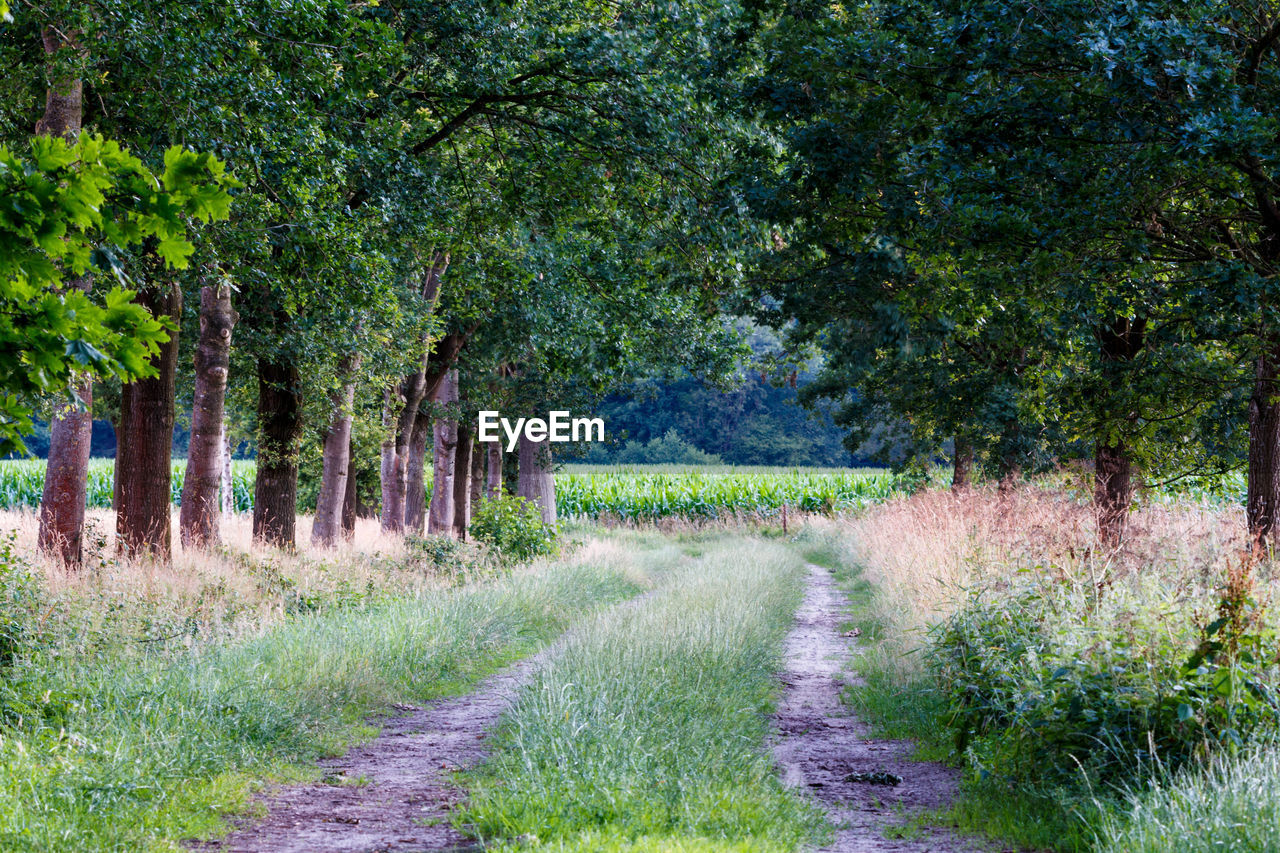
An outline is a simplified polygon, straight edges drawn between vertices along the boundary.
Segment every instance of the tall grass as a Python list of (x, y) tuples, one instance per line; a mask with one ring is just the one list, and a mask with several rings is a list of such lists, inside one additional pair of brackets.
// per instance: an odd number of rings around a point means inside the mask
[(561, 652), (525, 691), (497, 736), (495, 757), (472, 778), (472, 798), (461, 819), (487, 840), (513, 840), (552, 850), (794, 850), (812, 836), (817, 820), (804, 802), (781, 787), (765, 744), (781, 661), (780, 646), (798, 601), (803, 575), (797, 559), (781, 545), (738, 541), (713, 546), (640, 606), (622, 609), (577, 628)]
[[(1275, 711), (1249, 697), (1241, 677), (1264, 693), (1276, 684), (1276, 671), (1261, 657), (1250, 664), (1208, 660), (1198, 669), (1187, 664), (1223, 605), (1228, 568), (1239, 566), (1244, 527), (1239, 508), (1188, 501), (1148, 501), (1132, 514), (1125, 544), (1118, 552), (1099, 548), (1091, 507), (1066, 493), (1031, 487), (1004, 498), (982, 491), (961, 495), (933, 492), (880, 505), (844, 524), (828, 523), (846, 582), (862, 601), (860, 617), (870, 646), (859, 667), (866, 684), (850, 691), (849, 701), (884, 734), (918, 738), (933, 758), (950, 754), (970, 772), (964, 794), (951, 815), (962, 824), (1036, 849), (1087, 850), (1123, 787), (1140, 793), (1168, 767), (1186, 765), (1178, 780), (1198, 778), (1202, 758), (1252, 729), (1268, 727)], [(1275, 590), (1274, 566), (1257, 567), (1255, 601), (1244, 605), (1244, 642), (1266, 645), (1275, 620), (1264, 611)], [(1176, 844), (1148, 849), (1200, 849)]]
[[(241, 641), (152, 643), (149, 638), (115, 634), (94, 612), (52, 628), (40, 623), (22, 636), (37, 638), (15, 658), (0, 680), (0, 849), (13, 851), (172, 850), (179, 839), (214, 834), (223, 826), (223, 815), (244, 808), (251, 781), (267, 775), (304, 776), (316, 758), (368, 733), (360, 721), (371, 711), (397, 701), (421, 701), (464, 688), (485, 673), (559, 634), (575, 619), (636, 592), (640, 569), (619, 547), (595, 545), (570, 561), (533, 567), (506, 578), (449, 589), (421, 589), (409, 598), (358, 602), (315, 615), (298, 615)], [(11, 595), (8, 615), (37, 623), (45, 612), (44, 604)]]
[(1162, 776), (1144, 790), (1130, 794), (1124, 806), (1111, 812), (1102, 823), (1096, 848), (1101, 853), (1218, 853), (1222, 851), (1280, 851), (1280, 751), (1273, 745), (1256, 745), (1234, 756), (1218, 756), (1205, 768), (1191, 768), (1170, 776)]

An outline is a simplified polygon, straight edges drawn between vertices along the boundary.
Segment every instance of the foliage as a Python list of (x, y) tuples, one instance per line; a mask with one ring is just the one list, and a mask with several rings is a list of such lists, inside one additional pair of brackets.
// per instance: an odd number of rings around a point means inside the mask
[[(194, 248), (187, 238), (187, 220), (211, 221), (228, 217), (231, 182), (218, 159), (174, 146), (165, 151), (163, 171), (157, 176), (117, 143), (87, 132), (71, 143), (58, 137), (33, 136), (29, 161), (0, 144), (0, 313), (5, 317), (0, 332), (0, 455), (22, 451), (21, 436), (32, 431), (32, 398), (66, 391), (74, 373), (126, 379), (154, 374), (147, 360), (166, 337), (164, 324), (132, 301), (133, 292), (117, 252), (123, 247), (144, 243), (171, 268), (185, 268)], [(72, 280), (96, 270), (115, 276), (116, 284), (96, 303)]]
[(525, 499), (503, 493), (495, 497), (484, 497), (473, 511), (469, 532), (475, 539), (492, 547), (502, 559), (513, 562), (523, 562), (537, 557), (555, 553), (557, 533), (555, 526), (544, 523), (537, 507)]
[[(1280, 680), (1274, 631), (1264, 626), (1239, 573), (1224, 588), (1217, 618), (1202, 627), (1199, 644), (1189, 644), (1185, 632), (1171, 632), (1158, 614), (1136, 613), (1114, 624), (1109, 609), (1099, 614), (1086, 598), (1042, 585), (993, 595), (975, 594), (961, 611), (934, 630), (929, 659), (948, 705), (943, 719), (956, 736), (956, 748), (979, 774), (1026, 784), (1072, 786), (1138, 782), (1158, 767), (1172, 771), (1207, 756), (1206, 751), (1236, 748), (1255, 735), (1280, 730), (1280, 708), (1274, 691)], [(1086, 649), (1079, 646), (1085, 634), (1093, 640)]]
[(847, 470), (696, 468), (684, 470), (651, 472), (645, 468), (620, 468), (563, 473), (557, 477), (557, 509), (565, 517), (580, 516), (591, 518), (615, 517), (628, 521), (655, 521), (668, 518), (706, 520), (729, 517), (774, 518), (784, 506), (801, 511), (827, 514), (856, 508), (900, 494), (904, 485), (901, 477), (872, 469)]
[(47, 605), (46, 596), (15, 546), (15, 535), (9, 532), (0, 543), (0, 679), (4, 678), (4, 669), (13, 665), (22, 657), (34, 651), (37, 638), (40, 610)]
[(675, 428), (671, 428), (659, 438), (654, 438), (643, 444), (638, 441), (629, 441), (615, 456), (615, 462), (623, 465), (646, 464), (711, 465), (723, 464), (720, 457), (703, 451), (683, 440)]

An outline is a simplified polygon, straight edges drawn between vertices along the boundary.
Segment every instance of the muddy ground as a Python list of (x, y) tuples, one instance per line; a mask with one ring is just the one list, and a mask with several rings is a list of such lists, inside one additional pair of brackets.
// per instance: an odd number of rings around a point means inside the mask
[(450, 824), (450, 813), (465, 795), (450, 779), (457, 770), (473, 767), (487, 755), (486, 736), (552, 649), (487, 678), (471, 693), (384, 721), (379, 738), (349, 751), (345, 756), (322, 762), (323, 780), (314, 784), (286, 787), (262, 798), (268, 812), (265, 819), (248, 824), (221, 841), (203, 845), (198, 849), (246, 853), (366, 853), (386, 851), (474, 850), (479, 848)]
[[(823, 850), (833, 853), (872, 853), (879, 850), (906, 853), (989, 853), (1000, 848), (958, 835), (953, 830), (911, 819), (921, 813), (947, 807), (957, 794), (958, 773), (941, 764), (911, 761), (912, 742), (871, 739), (868, 728), (839, 699), (855, 652), (853, 639), (842, 636), (840, 625), (848, 602), (827, 570), (812, 564), (806, 594), (785, 647), (784, 695), (776, 717), (777, 739), (774, 752), (785, 785), (805, 789), (828, 813), (837, 830), (835, 841)], [(883, 784), (893, 777), (902, 779), (898, 784)]]

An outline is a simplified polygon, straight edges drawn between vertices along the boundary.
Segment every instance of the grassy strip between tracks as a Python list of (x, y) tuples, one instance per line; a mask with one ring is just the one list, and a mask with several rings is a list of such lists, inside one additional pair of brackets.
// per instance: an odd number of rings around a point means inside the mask
[[(258, 780), (304, 778), (314, 774), (314, 759), (374, 734), (364, 721), (368, 714), (399, 701), (420, 701), (464, 690), (477, 679), (562, 633), (573, 620), (637, 592), (643, 583), (644, 541), (631, 535), (625, 547), (611, 543), (589, 545), (574, 558), (470, 586), (417, 592), (413, 597), (373, 602), (289, 620), (240, 640), (157, 647), (126, 637), (86, 644), (83, 635), (42, 636), (37, 647), (16, 649), (0, 679), (0, 848), (9, 851), (175, 850), (179, 839), (217, 835), (228, 813), (243, 811)], [(6, 578), (6, 619), (40, 612), (22, 605), (21, 592), (40, 597), (31, 580), (24, 587), (11, 572)]]
[(494, 758), (470, 776), (471, 803), (458, 819), (491, 844), (510, 849), (533, 848), (563, 851), (741, 851), (794, 850), (823, 831), (822, 819), (804, 800), (780, 786), (768, 748), (769, 718), (777, 698), (782, 645), (803, 588), (803, 565), (787, 547), (741, 536), (693, 542), (696, 558), (678, 569), (661, 591), (636, 606), (622, 608), (576, 627), (563, 650), (525, 691), (497, 734)]

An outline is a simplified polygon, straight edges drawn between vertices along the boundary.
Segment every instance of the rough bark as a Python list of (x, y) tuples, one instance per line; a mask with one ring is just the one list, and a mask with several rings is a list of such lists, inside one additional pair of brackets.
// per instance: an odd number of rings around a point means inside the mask
[(349, 464), (349, 475), (346, 482), (341, 515), (341, 530), (343, 538), (349, 541), (353, 539), (357, 517), (358, 489), (358, 481), (359, 469), (350, 450), (348, 454)]
[(455, 538), (465, 542), (471, 518), (471, 480), (473, 472), (472, 460), (474, 441), (474, 436), (469, 426), (464, 423), (458, 423), (456, 429), (456, 444), (454, 468), (454, 506), (453, 529)]
[(501, 496), (503, 485), (504, 452), (500, 441), (487, 442), (487, 461), (486, 498), (496, 498)]
[(953, 463), (953, 475), (951, 483), (952, 492), (962, 492), (971, 488), (972, 484), (972, 473), (974, 461), (974, 447), (967, 439), (957, 435), (954, 440)]
[(226, 433), (224, 417), (231, 337), (237, 317), (231, 305), (229, 286), (202, 286), (200, 293), (199, 335), (194, 356), (194, 389), (191, 434), (180, 509), (180, 538), (184, 548), (213, 546), (219, 542), (221, 509), (219, 498), (226, 476)]
[(342, 531), (342, 516), (350, 470), (350, 451), (355, 391), (355, 375), (360, 363), (360, 353), (352, 353), (344, 358), (338, 368), (344, 380), (342, 387), (332, 398), (333, 414), (324, 440), (322, 452), (322, 473), (311, 537), (312, 545), (328, 548), (335, 546)]
[(220, 437), (221, 455), (221, 467), (220, 490), (222, 515), (229, 517), (235, 513), (235, 500), (233, 470), (233, 449), (231, 440), (227, 432), (225, 418), (224, 416)]
[[(51, 421), (50, 446), (40, 510), (38, 537), (38, 550), (69, 567), (79, 567), (82, 556), (82, 542), (92, 421), (92, 381), (83, 379), (72, 382), (72, 390), (83, 406), (59, 403)], [(74, 79), (56, 81), (47, 89), (45, 111), (34, 132), (75, 140), (80, 133), (83, 113), (83, 95), (82, 80)], [(64, 49), (79, 50), (73, 37), (66, 37), (54, 26), (42, 29), (42, 41), (46, 55), (52, 56)], [(85, 276), (68, 280), (65, 286), (87, 292), (92, 288), (92, 277)]]
[(432, 436), (432, 417), (420, 412), (414, 423), (408, 450), (406, 495), (404, 510), (404, 530), (419, 535), (424, 533), (426, 517), (425, 465)]
[[(453, 361), (461, 344), (454, 335), (448, 335), (439, 343), (434, 354), (430, 351), (430, 340), (421, 339), (422, 357), (416, 369), (387, 391), (385, 397), (383, 423), (385, 434), (381, 454), (382, 528), (389, 532), (401, 532), (404, 528), (409, 475), (408, 468), (409, 447), (422, 401), (431, 398), (445, 371), (437, 366), (442, 359), (446, 366)], [(447, 251), (435, 254), (425, 271), (420, 287), (420, 294), (430, 308), (434, 309), (440, 290), (441, 280), (451, 260)], [(433, 361), (438, 364), (433, 371)]]
[[(454, 536), (455, 498), (455, 467), (458, 439), (458, 423), (453, 416), (441, 414), (434, 419), (433, 436), (433, 485), (428, 514), (426, 532), (433, 535)], [(458, 380), (456, 371), (448, 370), (434, 397), (437, 407), (450, 407), (458, 401)]]
[[(1095, 446), (1095, 474), (1094, 497), (1100, 543), (1107, 547), (1116, 547), (1122, 540), (1133, 495), (1133, 463), (1131, 455), (1122, 438), (1114, 434), (1109, 440), (1098, 441)], [(1120, 367), (1136, 358), (1145, 344), (1145, 318), (1130, 319), (1117, 317), (1097, 330), (1103, 376), (1113, 388), (1126, 380)], [(1136, 420), (1137, 412), (1120, 413), (1122, 421)]]
[(299, 372), (295, 364), (261, 358), (258, 362), (259, 395), (258, 408), (258, 460), (254, 494), (253, 535), (255, 539), (283, 548), (295, 548), (296, 506), (299, 443), (302, 433), (302, 413)]
[(473, 512), (478, 505), (484, 494), (485, 480), (486, 450), (480, 443), (473, 440), (471, 455), (471, 469), (469, 479), (470, 486), (469, 493), (469, 508)]
[[(171, 529), (172, 446), (178, 353), (178, 332), (175, 327), (150, 361), (156, 376), (125, 383), (122, 388), (119, 435), (125, 438), (117, 451), (118, 499), (116, 510), (117, 543), (121, 554), (132, 557), (147, 557), (163, 562), (170, 561), (172, 552)], [(157, 317), (169, 317), (180, 323), (182, 306), (181, 290), (174, 284), (141, 290), (136, 300)]]
[(531, 441), (522, 430), (518, 444), (519, 464), (517, 483), (517, 496), (525, 498), (537, 506), (545, 523), (554, 524), (557, 518), (554, 477), (550, 442), (545, 439), (541, 441)]
[(1249, 433), (1247, 503), (1246, 507), (1248, 530), (1255, 546), (1260, 549), (1272, 544), (1277, 508), (1280, 504), (1280, 384), (1277, 380), (1280, 351), (1274, 349), (1256, 359), (1254, 386), (1248, 413)]
[(73, 388), (81, 403), (63, 402), (58, 404), (52, 417), (49, 451), (40, 509), (38, 540), (39, 551), (70, 567), (78, 567), (82, 559), (82, 543), (92, 422), (92, 382), (86, 379), (76, 382)]

